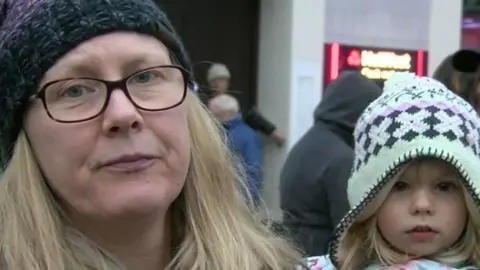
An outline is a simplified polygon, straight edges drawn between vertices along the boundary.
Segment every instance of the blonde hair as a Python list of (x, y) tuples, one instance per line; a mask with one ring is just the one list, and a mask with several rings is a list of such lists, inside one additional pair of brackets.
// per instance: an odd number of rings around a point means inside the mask
[[(237, 188), (238, 173), (231, 161), (229, 152), (224, 144), (217, 126), (197, 97), (189, 93), (186, 101), (188, 108), (188, 119), (192, 148), (192, 158), (188, 176), (183, 190), (180, 196), (171, 206), (172, 220), (172, 259), (167, 269), (176, 270), (190, 269), (203, 270), (218, 270), (231, 269), (237, 266), (246, 269), (286, 269), (290, 270), (303, 264), (300, 254), (290, 246), (288, 241), (270, 231), (249, 208)], [(0, 269), (19, 270), (60, 270), (64, 269), (87, 270), (117, 270), (124, 269), (116, 258), (90, 241), (85, 236), (66, 225), (65, 216), (55, 197), (43, 179), (25, 133), (21, 132), (15, 147), (12, 158), (0, 183), (0, 227), (3, 231), (0, 235)]]
[[(340, 244), (336, 255), (340, 265), (338, 270), (357, 270), (367, 263), (378, 263), (384, 266), (391, 266), (405, 263), (411, 258), (406, 254), (393, 249), (391, 245), (385, 241), (380, 232), (377, 225), (377, 217), (376, 212), (380, 207), (390, 191), (391, 188), (401, 174), (405, 171), (406, 167), (403, 167), (397, 174), (385, 187), (379, 193), (376, 198), (368, 207), (367, 216), (361, 215), (349, 228), (340, 240)], [(468, 261), (476, 267), (480, 269), (480, 247), (476, 244), (480, 239), (480, 217), (478, 213), (478, 208), (466, 188), (463, 185), (463, 193), (468, 212), (468, 220), (464, 232), (456, 245), (441, 254), (437, 254), (431, 258), (427, 258), (441, 263), (450, 264)]]

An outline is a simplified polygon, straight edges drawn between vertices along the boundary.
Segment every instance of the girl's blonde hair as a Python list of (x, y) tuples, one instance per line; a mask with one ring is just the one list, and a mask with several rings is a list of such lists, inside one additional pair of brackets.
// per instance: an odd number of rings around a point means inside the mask
[[(285, 269), (291, 270), (303, 264), (300, 254), (290, 246), (288, 241), (274, 234), (261, 223), (258, 216), (247, 206), (237, 187), (239, 175), (220, 134), (218, 126), (195, 95), (189, 93), (185, 102), (188, 109), (188, 120), (192, 147), (191, 164), (186, 182), (180, 197), (171, 205), (172, 221), (172, 246), (174, 250), (171, 261), (167, 269), (177, 270), (192, 269), (200, 270), (251, 269)], [(0, 186), (0, 227), (3, 231), (0, 235), (0, 268), (12, 270), (61, 270), (65, 269), (84, 270), (117, 270), (124, 269), (116, 258), (90, 241), (79, 232), (66, 226), (65, 216), (55, 197), (43, 179), (25, 133), (21, 132), (15, 147), (12, 158), (4, 173)]]
[[(340, 240), (340, 244), (337, 254), (337, 258), (340, 265), (339, 270), (358, 270), (365, 264), (374, 262), (386, 266), (391, 266), (405, 263), (411, 258), (406, 254), (393, 249), (391, 245), (385, 241), (380, 232), (377, 225), (377, 217), (376, 212), (380, 207), (390, 191), (393, 185), (409, 165), (405, 165), (396, 175), (379, 193), (376, 198), (368, 207), (368, 212), (370, 216), (361, 215), (349, 228)], [(480, 217), (478, 208), (466, 188), (463, 185), (463, 193), (468, 213), (467, 223), (464, 232), (456, 245), (443, 253), (435, 255), (433, 258), (428, 258), (441, 263), (450, 264), (468, 261), (477, 268), (480, 268), (480, 247), (476, 244), (480, 239)]]

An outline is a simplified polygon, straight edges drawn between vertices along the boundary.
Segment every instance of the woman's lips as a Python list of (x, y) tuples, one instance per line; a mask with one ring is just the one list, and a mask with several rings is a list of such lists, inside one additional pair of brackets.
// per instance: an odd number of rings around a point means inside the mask
[(140, 155), (127, 155), (107, 161), (100, 166), (102, 168), (119, 172), (129, 173), (143, 170), (149, 168), (155, 162), (155, 158), (151, 156), (145, 155)]

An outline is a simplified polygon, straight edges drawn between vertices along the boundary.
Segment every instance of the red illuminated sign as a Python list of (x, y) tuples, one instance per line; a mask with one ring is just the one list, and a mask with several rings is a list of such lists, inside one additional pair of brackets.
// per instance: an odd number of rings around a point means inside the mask
[(366, 47), (341, 45), (337, 43), (326, 44), (325, 50), (324, 81), (324, 85), (336, 79), (341, 71), (348, 70), (354, 70), (358, 71), (368, 78), (377, 81), (380, 85), (396, 71), (404, 71), (413, 72), (420, 76), (425, 76), (427, 67), (427, 52), (420, 50), (414, 51)]
[(358, 50), (354, 49), (355, 50), (350, 51), (348, 55), (346, 60), (348, 65), (354, 67), (360, 67), (362, 62), (361, 54), (362, 52)]

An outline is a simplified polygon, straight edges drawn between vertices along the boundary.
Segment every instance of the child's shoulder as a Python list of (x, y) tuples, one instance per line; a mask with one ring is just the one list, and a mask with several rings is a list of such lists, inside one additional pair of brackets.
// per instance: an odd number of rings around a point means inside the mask
[(310, 257), (306, 258), (306, 263), (310, 270), (336, 270), (336, 269), (332, 263), (329, 258), (330, 257), (326, 255), (324, 256), (320, 256)]

